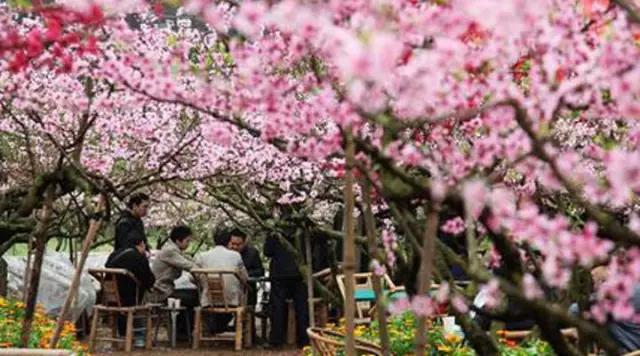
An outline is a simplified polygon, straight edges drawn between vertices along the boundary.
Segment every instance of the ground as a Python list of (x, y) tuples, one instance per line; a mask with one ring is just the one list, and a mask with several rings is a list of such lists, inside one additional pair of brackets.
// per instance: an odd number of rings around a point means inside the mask
[(140, 356), (162, 355), (165, 356), (203, 356), (207, 355), (224, 356), (234, 356), (239, 355), (260, 356), (264, 355), (273, 356), (279, 355), (288, 356), (301, 355), (301, 350), (293, 349), (278, 351), (270, 351), (264, 350), (258, 347), (247, 350), (236, 352), (232, 350), (232, 347), (221, 346), (213, 346), (208, 348), (205, 346), (198, 350), (194, 350), (183, 348), (178, 348), (174, 349), (163, 347), (156, 347), (150, 351), (142, 351), (129, 353), (127, 354), (122, 351), (114, 351), (98, 352), (92, 355), (100, 356), (115, 355)]
[[(98, 356), (116, 355), (139, 356), (150, 356), (154, 355), (173, 356), (203, 356), (207, 355), (220, 356), (238, 356), (242, 355), (255, 356), (280, 356), (278, 355), (287, 356), (301, 355), (302, 351), (291, 345), (282, 350), (275, 351), (271, 350), (265, 350), (261, 344), (252, 347), (238, 352), (234, 351), (232, 342), (203, 342), (198, 350), (191, 349), (190, 344), (186, 342), (179, 342), (175, 348), (171, 348), (168, 342), (166, 331), (164, 328), (160, 328), (157, 343), (153, 350), (147, 351), (140, 349), (134, 349), (135, 352), (126, 354), (121, 348), (113, 348), (110, 342), (101, 342), (97, 344), (96, 352), (91, 355)], [(101, 328), (98, 333), (106, 337), (108, 333), (108, 328)]]

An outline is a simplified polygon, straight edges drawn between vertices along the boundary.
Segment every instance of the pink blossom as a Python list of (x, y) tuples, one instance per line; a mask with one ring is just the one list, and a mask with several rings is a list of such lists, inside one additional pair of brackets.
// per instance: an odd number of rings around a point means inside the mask
[(499, 288), (499, 283), (497, 279), (491, 279), (487, 284), (483, 284), (480, 288), (479, 292), (484, 296), (485, 300), (485, 306), (490, 309), (494, 309), (499, 306), (502, 302), (503, 295)]
[(467, 313), (469, 309), (466, 300), (461, 295), (457, 294), (456, 294), (452, 297), (451, 302), (453, 309), (454, 307), (456, 311), (460, 313), (465, 314)]
[(461, 217), (458, 217), (447, 220), (441, 227), (441, 231), (454, 235), (458, 235), (464, 232), (465, 228), (464, 221)]
[(465, 183), (463, 190), (463, 197), (467, 206), (467, 208), (473, 219), (477, 219), (484, 208), (485, 202), (488, 196), (488, 191), (483, 181), (477, 180), (473, 180)]
[(433, 299), (427, 296), (415, 295), (411, 300), (411, 305), (410, 307), (414, 314), (418, 316), (423, 316), (428, 317), (434, 315), (437, 310), (437, 306)]
[(526, 273), (523, 277), (522, 281), (524, 294), (527, 299), (536, 299), (541, 298), (544, 296), (542, 291), (538, 285), (534, 277), (530, 273)]
[(412, 308), (412, 304), (409, 299), (410, 298), (401, 298), (395, 300), (389, 304), (389, 308), (388, 309), (391, 314), (396, 315), (401, 314), (409, 310)]

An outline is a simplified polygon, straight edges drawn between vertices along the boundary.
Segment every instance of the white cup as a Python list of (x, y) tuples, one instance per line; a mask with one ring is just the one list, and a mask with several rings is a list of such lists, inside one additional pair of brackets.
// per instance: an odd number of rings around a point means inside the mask
[(174, 308), (178, 309), (179, 308), (181, 307), (181, 300), (179, 299), (174, 299)]
[(443, 328), (445, 333), (450, 333), (454, 332), (455, 328), (455, 317), (449, 316), (447, 316), (442, 318), (443, 324)]

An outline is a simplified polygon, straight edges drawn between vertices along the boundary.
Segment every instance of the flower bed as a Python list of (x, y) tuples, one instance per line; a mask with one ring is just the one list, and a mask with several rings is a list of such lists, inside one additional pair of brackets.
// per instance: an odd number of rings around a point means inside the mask
[[(0, 297), (0, 348), (8, 348), (17, 347), (20, 343), (20, 337), (25, 305), (21, 302)], [(55, 320), (47, 316), (41, 306), (36, 306), (28, 348), (35, 348), (44, 349), (48, 348), (55, 329)], [(87, 355), (86, 347), (77, 341), (74, 324), (70, 322), (66, 322), (62, 331), (60, 339), (57, 348), (74, 351), (77, 355)]]
[[(414, 347), (416, 324), (416, 320), (411, 312), (388, 318), (388, 327), (391, 352), (395, 356), (413, 355), (415, 351)], [(463, 338), (455, 334), (446, 334), (441, 324), (434, 322), (427, 330), (428, 349), (429, 355), (475, 356), (476, 352), (465, 342)], [(555, 355), (548, 343), (538, 339), (531, 339), (518, 343), (500, 338), (499, 342), (500, 354), (507, 356), (532, 356)], [(378, 322), (373, 322), (368, 326), (357, 326), (353, 334), (358, 338), (379, 344)], [(327, 328), (345, 334), (345, 325), (341, 321), (340, 325), (327, 324)], [(311, 355), (311, 348), (305, 348), (305, 356)]]

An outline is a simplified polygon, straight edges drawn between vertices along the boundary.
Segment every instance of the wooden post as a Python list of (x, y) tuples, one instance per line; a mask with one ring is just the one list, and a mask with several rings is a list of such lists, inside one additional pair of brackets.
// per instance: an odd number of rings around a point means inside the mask
[[(372, 209), (371, 192), (371, 184), (366, 178), (362, 178), (361, 183), (364, 205), (364, 213), (365, 227), (367, 236), (369, 255), (373, 258), (378, 259), (378, 251), (376, 237), (376, 230), (375, 221)], [(387, 328), (386, 317), (386, 309), (383, 300), (383, 290), (380, 276), (373, 273), (372, 280), (376, 303), (376, 316), (378, 323), (381, 347), (383, 356), (390, 356), (390, 342)]]
[(307, 283), (308, 299), (309, 319), (311, 327), (315, 327), (315, 322), (314, 299), (313, 281), (312, 258), (310, 236), (309, 237), (305, 228), (303, 231), (307, 236), (304, 236), (305, 242), (305, 251), (307, 263)]
[[(418, 278), (418, 296), (427, 296), (430, 288), (433, 268), (433, 260), (435, 244), (439, 220), (438, 212), (436, 207), (430, 207), (427, 216), (426, 223), (421, 250), (421, 260)], [(426, 337), (426, 316), (420, 316), (417, 320), (416, 335), (415, 339), (416, 351), (415, 355), (421, 356), (425, 354), (427, 340)]]
[(346, 328), (345, 352), (347, 356), (355, 356), (355, 343), (354, 336), (355, 322), (354, 318), (355, 314), (354, 278), (355, 268), (355, 248), (354, 225), (354, 196), (353, 187), (354, 179), (352, 170), (354, 159), (354, 145), (351, 130), (349, 127), (345, 134), (346, 146), (345, 150), (346, 156), (346, 164), (344, 194), (345, 203), (344, 220), (345, 240), (343, 246), (343, 272), (345, 276), (345, 304), (344, 308), (345, 312)]
[(43, 207), (41, 220), (35, 233), (35, 251), (33, 267), (31, 270), (24, 317), (22, 325), (20, 344), (24, 348), (28, 347), (32, 324), (33, 317), (35, 309), (43, 260), (46, 247), (48, 229), (51, 218), (51, 206), (54, 200), (54, 187), (49, 186), (47, 189)]
[[(69, 289), (68, 293), (57, 320), (56, 326), (49, 347), (53, 349), (56, 348), (59, 338), (72, 303), (77, 293), (79, 286), (83, 270), (89, 251), (98, 232), (101, 226), (101, 220), (90, 219), (89, 226), (87, 234), (83, 243), (80, 259), (77, 264), (73, 279)], [(100, 213), (104, 207), (106, 198), (101, 194), (97, 212)]]

